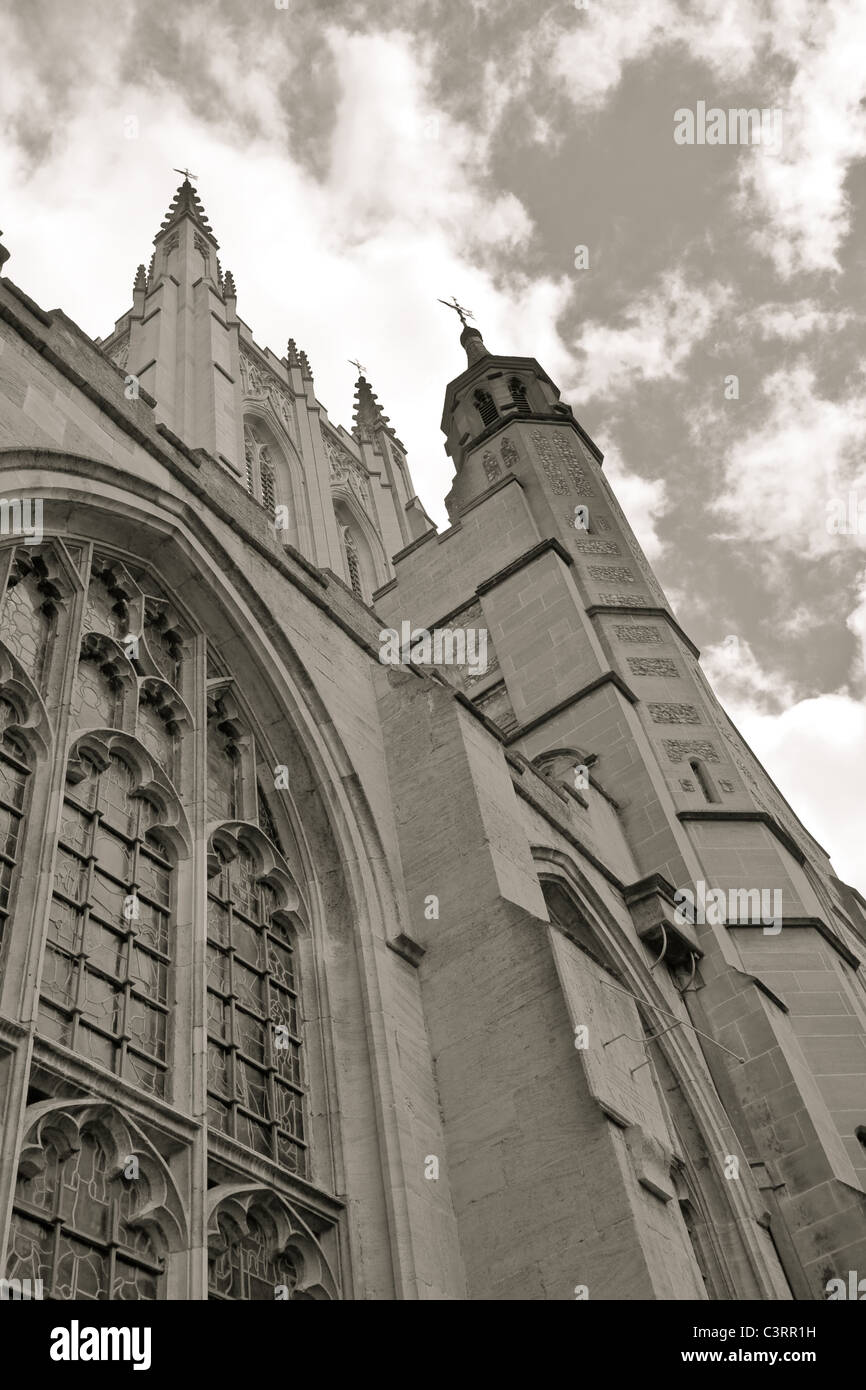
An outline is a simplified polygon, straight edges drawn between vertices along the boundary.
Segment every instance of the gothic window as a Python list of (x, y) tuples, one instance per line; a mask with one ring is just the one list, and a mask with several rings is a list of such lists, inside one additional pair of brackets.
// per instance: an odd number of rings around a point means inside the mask
[(710, 803), (717, 803), (720, 799), (712, 780), (702, 761), (698, 760), (691, 760), (689, 765), (700, 787), (705, 800)]
[(247, 1218), (247, 1234), (242, 1236), (232, 1222), (223, 1217), (217, 1217), (220, 1238), (219, 1247), (215, 1241), (209, 1251), (209, 1297), (213, 1299), (263, 1301), (274, 1301), (276, 1288), (285, 1288), (289, 1298), (293, 1297), (298, 1281), (297, 1265), (289, 1253), (276, 1250), (274, 1240), (269, 1236), (264, 1224), (259, 1222), (253, 1214)]
[(123, 593), (114, 581), (110, 571), (98, 572), (95, 567), (89, 579), (83, 626), (85, 632), (97, 632), (122, 641), (129, 631), (129, 612)]
[(163, 1296), (163, 1264), (148, 1233), (135, 1227), (134, 1212), (148, 1202), (147, 1181), (142, 1175), (132, 1182), (110, 1172), (107, 1155), (94, 1132), (84, 1131), (79, 1149), (62, 1160), (53, 1142), (45, 1144), (43, 1170), (30, 1177), (19, 1175), (11, 1224), (7, 1278), (43, 1280), (43, 1298), (62, 1300), (154, 1300)]
[(275, 890), (260, 882), (253, 854), (243, 847), (230, 863), (219, 855), (219, 868), (210, 883), (208, 897), (208, 1047), (209, 1121), (212, 1127), (276, 1161), (287, 1171), (305, 1173), (301, 1049), (298, 989), (293, 934), (280, 915), (275, 915)]
[(76, 680), (71, 703), (71, 711), (78, 724), (93, 727), (115, 727), (119, 682), (102, 669), (97, 658), (84, 656), (80, 659), (76, 672)]
[(282, 846), (272, 813), (262, 790), (261, 785), (257, 783), (257, 797), (259, 826), (270, 841), (282, 852)]
[(35, 684), (39, 685), (55, 625), (56, 611), (50, 598), (46, 596), (44, 581), (40, 576), (36, 563), (20, 551), (15, 558), (9, 578), (0, 625), (0, 636), (28, 672)]
[(240, 765), (239, 753), (229, 734), (219, 727), (211, 719), (208, 729), (208, 816), (210, 820), (226, 821), (236, 819), (238, 814), (238, 785)]
[(270, 460), (267, 446), (262, 446), (259, 451), (259, 463), (261, 482), (262, 504), (273, 516), (275, 512), (275, 475)]
[[(14, 874), (19, 855), (23, 825), (25, 797), (29, 772), (27, 754), (22, 745), (9, 733), (3, 733), (0, 739), (0, 941), (9, 914)], [(0, 728), (4, 729), (16, 717), (13, 708), (5, 700), (0, 700)]]
[(513, 401), (517, 409), (517, 414), (527, 416), (531, 414), (531, 408), (527, 399), (526, 385), (516, 378), (512, 378), (509, 383), (509, 390)]
[(344, 533), (344, 548), (348, 573), (352, 590), (359, 599), (363, 599), (363, 595), (360, 576), (360, 569), (357, 545), (352, 531), (347, 527)]
[(182, 640), (179, 633), (173, 628), (169, 628), (165, 611), (160, 606), (149, 601), (146, 607), (145, 628), (148, 649), (157, 667), (164, 678), (179, 691), (181, 683), (181, 665), (183, 653)]
[(244, 427), (245, 457), (247, 480), (247, 490), (274, 518), (277, 502), (277, 464), (272, 455), (271, 445), (264, 440), (264, 426), (257, 427), (247, 423)]
[(478, 389), (474, 395), (474, 402), (481, 416), (484, 425), (488, 426), (494, 423), (498, 417), (498, 411), (492, 397), (488, 392)]
[(173, 780), (175, 773), (174, 763), (175, 747), (175, 726), (172, 720), (170, 709), (161, 703), (158, 693), (146, 688), (142, 693), (139, 705), (138, 720), (138, 736), (159, 767)]
[(104, 771), (88, 763), (89, 773), (79, 784), (67, 788), (62, 814), (39, 1010), (39, 1030), (107, 1069), (124, 1076), (154, 1094), (165, 1097), (168, 1054), (168, 992), (172, 867), (151, 831), (159, 813), (149, 800), (137, 795), (135, 777), (126, 762), (113, 755)]

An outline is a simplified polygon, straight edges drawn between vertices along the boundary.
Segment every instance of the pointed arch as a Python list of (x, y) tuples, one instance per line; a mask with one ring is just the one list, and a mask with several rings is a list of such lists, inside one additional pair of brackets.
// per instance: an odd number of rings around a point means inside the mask
[(222, 1183), (208, 1191), (207, 1223), (210, 1298), (272, 1300), (277, 1297), (298, 1301), (339, 1299), (339, 1286), (319, 1241), (294, 1204), (260, 1183)]
[(266, 404), (246, 401), (243, 422), (248, 491), (273, 517), (276, 512), (280, 538), (309, 558), (313, 558), (312, 527), (303, 465), (293, 442), (284, 427), (273, 415)]
[(387, 576), (383, 547), (380, 539), (358, 504), (347, 488), (340, 487), (332, 490), (334, 510), (342, 545), (345, 581), (363, 602), (369, 603), (373, 593)]
[(6, 1277), (42, 1279), (44, 1298), (156, 1299), (168, 1296), (166, 1269), (171, 1257), (189, 1248), (189, 1224), (182, 1199), (166, 1158), (128, 1115), (111, 1103), (63, 1098), (36, 1102), (25, 1111)]
[(479, 388), (474, 392), (473, 401), (485, 427), (494, 424), (499, 417), (499, 411), (493, 398), (489, 392)]
[[(38, 1011), (38, 1031), (158, 1097), (167, 1098), (170, 1071), (169, 982), (176, 946), (176, 850), (182, 813), (173, 792), (164, 784), (151, 791), (153, 768), (134, 740), (113, 730), (83, 735), (73, 747), (61, 816)], [(168, 807), (175, 811), (174, 824), (165, 824)]]
[(517, 414), (521, 416), (528, 416), (532, 414), (532, 408), (527, 397), (527, 389), (525, 383), (515, 376), (509, 380), (508, 387), (512, 403), (516, 409)]
[(299, 973), (296, 948), (299, 896), (284, 862), (257, 826), (229, 823), (213, 833), (208, 860), (208, 1116), (210, 1127), (240, 1144), (276, 1161), (284, 1171), (307, 1175), (308, 1166), (305, 1124), (305, 1079)]

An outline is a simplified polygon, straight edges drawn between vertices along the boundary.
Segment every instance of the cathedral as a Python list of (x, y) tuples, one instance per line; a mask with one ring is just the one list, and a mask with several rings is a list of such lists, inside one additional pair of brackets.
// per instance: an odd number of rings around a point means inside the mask
[(310, 360), (291, 337), (283, 357), (256, 344), (197, 190), (183, 179), (111, 335), (95, 342), (59, 310), (42, 308), (7, 275), (15, 237), (0, 252), (0, 1250), (7, 1294), (59, 1300), (823, 1300), (866, 1261), (866, 901), (837, 875), (718, 703), (604, 475), (603, 456), (538, 360), (486, 342), (456, 304), (467, 367), (444, 388), (442, 429), (453, 472), (445, 531), (435, 529), (414, 491), (404, 444), (360, 367), (352, 429), (333, 423), (317, 397)]

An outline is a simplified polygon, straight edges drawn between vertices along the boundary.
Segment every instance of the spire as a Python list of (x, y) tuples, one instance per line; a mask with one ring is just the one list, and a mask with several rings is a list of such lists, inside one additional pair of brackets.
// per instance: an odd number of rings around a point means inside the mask
[(483, 341), (481, 333), (478, 329), (467, 324), (463, 329), (460, 336), (460, 341), (466, 352), (468, 362), (470, 366), (484, 357), (490, 355)]
[(356, 381), (353, 431), (358, 438), (372, 439), (376, 430), (382, 428), (403, 448), (390, 423), (389, 418), (384, 413), (381, 405), (365, 376), (361, 374)]
[(133, 292), (146, 290), (146, 272), (144, 264), (140, 264), (137, 269), (134, 282)]
[(177, 190), (157, 235), (161, 236), (179, 223), (185, 217), (189, 217), (210, 239), (213, 245), (219, 248), (198, 194), (187, 177)]
[(287, 348), (287, 363), (289, 367), (301, 367), (296, 344), (294, 338), (289, 338)]
[(223, 279), (223, 289), (224, 297), (229, 298), (229, 297), (236, 298), (236, 289), (232, 271), (226, 270)]
[(488, 354), (479, 329), (471, 327), (466, 320), (474, 317), (472, 311), (461, 305), (453, 295), (450, 301), (439, 299), (438, 302), (451, 309), (458, 314), (462, 327), (460, 341), (467, 354), (468, 362), (470, 366)]
[(306, 353), (302, 351), (299, 354), (299, 362), (303, 376), (311, 380), (312, 382), (313, 376), (312, 371)]

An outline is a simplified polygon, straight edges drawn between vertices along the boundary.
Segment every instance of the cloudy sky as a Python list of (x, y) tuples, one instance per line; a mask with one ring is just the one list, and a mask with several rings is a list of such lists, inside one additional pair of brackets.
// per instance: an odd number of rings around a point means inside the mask
[[(439, 525), (452, 472), (438, 432), (444, 386), (465, 365), (452, 316), (435, 301), (453, 294), (471, 307), (491, 349), (538, 357), (603, 451), (623, 504), (729, 712), (805, 823), (833, 855), (838, 872), (866, 893), (866, 352), (864, 346), (866, 155), (866, 13), (862, 0), (598, 0), (545, 5), (537, 0), (179, 0), (4, 3), (0, 167), (8, 275), (46, 308), (60, 307), (92, 336), (105, 336), (131, 301), (131, 285), (179, 181), (172, 166), (189, 166), (238, 289), (238, 309), (261, 343), (282, 354), (289, 335), (310, 355), (319, 396), (335, 422), (351, 426), (354, 373), (346, 359), (359, 356), (409, 453), (417, 489)], [(677, 144), (674, 112), (753, 106), (780, 112), (772, 145)], [(853, 493), (862, 528), (827, 529)]]

